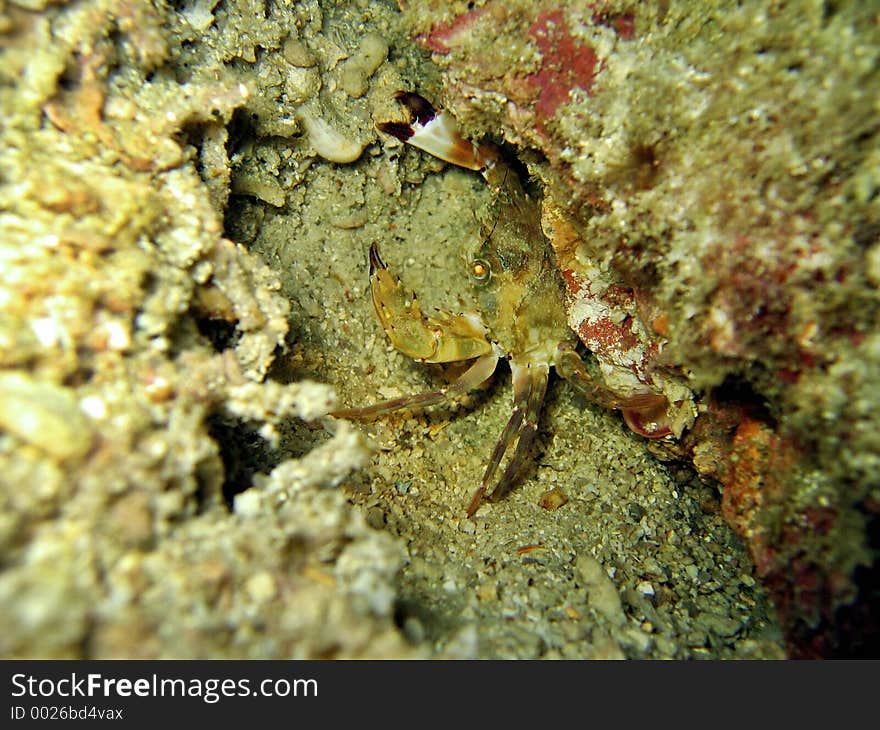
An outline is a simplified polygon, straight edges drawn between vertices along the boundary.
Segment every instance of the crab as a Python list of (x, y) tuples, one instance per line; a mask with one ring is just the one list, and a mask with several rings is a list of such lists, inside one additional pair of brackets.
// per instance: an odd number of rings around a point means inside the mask
[[(519, 478), (538, 427), (538, 421), (551, 367), (595, 404), (646, 420), (662, 415), (668, 402), (665, 396), (649, 391), (619, 395), (591, 375), (575, 348), (577, 338), (567, 323), (564, 282), (542, 230), (539, 201), (527, 192), (517, 172), (506, 161), (498, 148), (487, 142), (473, 143), (462, 138), (451, 115), (437, 110), (419, 94), (399, 91), (396, 97), (409, 112), (410, 121), (379, 123), (379, 129), (453, 164), (480, 172), (493, 190), (493, 206), (468, 267), (479, 312), (424, 311), (416, 297), (385, 265), (374, 242), (369, 251), (371, 294), (376, 313), (389, 340), (398, 351), (420, 362), (433, 363), (472, 361), (469, 367), (449, 385), (435, 390), (385, 400), (369, 406), (336, 410), (331, 414), (339, 418), (367, 419), (403, 409), (420, 408), (447, 401), (479, 387), (492, 376), (501, 359), (509, 361), (513, 385), (513, 410), (491, 454), (481, 480), (465, 512), (472, 517), (484, 501), (501, 499)], [(500, 466), (509, 453), (504, 469)]]

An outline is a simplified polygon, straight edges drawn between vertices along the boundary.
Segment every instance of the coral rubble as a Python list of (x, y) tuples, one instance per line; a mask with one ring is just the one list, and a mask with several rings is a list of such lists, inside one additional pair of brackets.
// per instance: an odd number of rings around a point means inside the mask
[[(5, 3), (0, 6), (0, 151), (0, 460), (2, 464), (0, 614), (5, 625), (0, 652), (5, 657), (279, 657), (404, 655), (409, 651), (392, 622), (395, 575), (402, 562), (401, 547), (392, 537), (373, 531), (335, 487), (370, 456), (363, 437), (343, 423), (300, 458), (287, 453), (267, 463), (250, 463), (245, 491), (229, 483), (238, 466), (233, 442), (217, 433), (276, 446), (293, 418), (317, 424), (335, 402), (331, 387), (301, 379), (287, 384), (264, 380), (288, 333), (289, 305), (277, 275), (257, 256), (224, 237), (222, 216), (232, 182), (227, 133), (234, 116), (253, 100), (253, 88), (230, 59), (254, 59), (258, 45), (281, 40), (280, 22), (262, 31), (254, 27), (261, 3), (231, 3), (238, 20), (210, 39), (216, 3), (195, 3), (179, 14), (163, 3), (100, 0), (64, 3)], [(186, 49), (197, 41), (202, 57), (195, 63)]]

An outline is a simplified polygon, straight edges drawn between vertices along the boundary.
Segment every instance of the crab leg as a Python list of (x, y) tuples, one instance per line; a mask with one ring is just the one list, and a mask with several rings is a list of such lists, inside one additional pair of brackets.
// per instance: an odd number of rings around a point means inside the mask
[(514, 408), (493, 450), (480, 484), (467, 509), (467, 515), (471, 516), (478, 509), (499, 465), (515, 434), (519, 432), (527, 409), (529, 380), (521, 376), (523, 371), (514, 372), (513, 382), (514, 386)]
[(571, 346), (567, 344), (559, 344), (555, 365), (558, 373), (580, 392), (591, 401), (606, 408), (640, 412), (654, 411), (661, 407), (665, 407), (667, 400), (664, 396), (653, 393), (641, 393), (629, 396), (619, 396), (612, 391), (603, 383), (599, 382), (589, 374), (582, 360)]
[[(479, 507), (488, 491), (491, 499), (499, 498), (508, 490), (518, 475), (537, 430), (537, 423), (547, 386), (549, 366), (543, 363), (522, 365), (511, 360), (514, 390), (514, 409), (494, 449), (480, 484), (467, 509), (467, 515), (472, 516)], [(504, 471), (490, 492), (489, 487), (504, 455), (509, 449), (515, 437), (517, 442), (512, 456)]]
[(672, 432), (667, 416), (668, 400), (665, 396), (653, 393), (641, 393), (629, 396), (618, 396), (603, 384), (598, 382), (589, 374), (580, 358), (570, 345), (560, 344), (557, 351), (556, 364), (557, 372), (580, 392), (593, 402), (607, 408), (621, 410), (625, 422), (632, 431), (644, 437), (654, 439), (661, 438)]
[(390, 399), (367, 407), (342, 409), (330, 412), (333, 417), (361, 419), (408, 408), (428, 406), (463, 394), (473, 390), (490, 378), (496, 367), (499, 357), (493, 353), (480, 357), (460, 376), (448, 386), (435, 391), (431, 391)]

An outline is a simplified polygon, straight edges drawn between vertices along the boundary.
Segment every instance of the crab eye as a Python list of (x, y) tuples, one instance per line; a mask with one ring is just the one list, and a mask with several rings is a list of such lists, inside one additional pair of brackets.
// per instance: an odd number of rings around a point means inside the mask
[(476, 259), (471, 263), (471, 273), (476, 280), (481, 282), (487, 280), (490, 273), (490, 269), (488, 264), (482, 260)]

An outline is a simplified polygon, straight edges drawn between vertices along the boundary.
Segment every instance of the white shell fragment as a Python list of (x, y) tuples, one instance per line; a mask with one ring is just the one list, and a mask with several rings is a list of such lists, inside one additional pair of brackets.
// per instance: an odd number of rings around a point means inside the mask
[(358, 160), (367, 144), (347, 138), (322, 118), (304, 114), (301, 119), (308, 134), (312, 146), (316, 154), (329, 161), (339, 163), (349, 163)]

